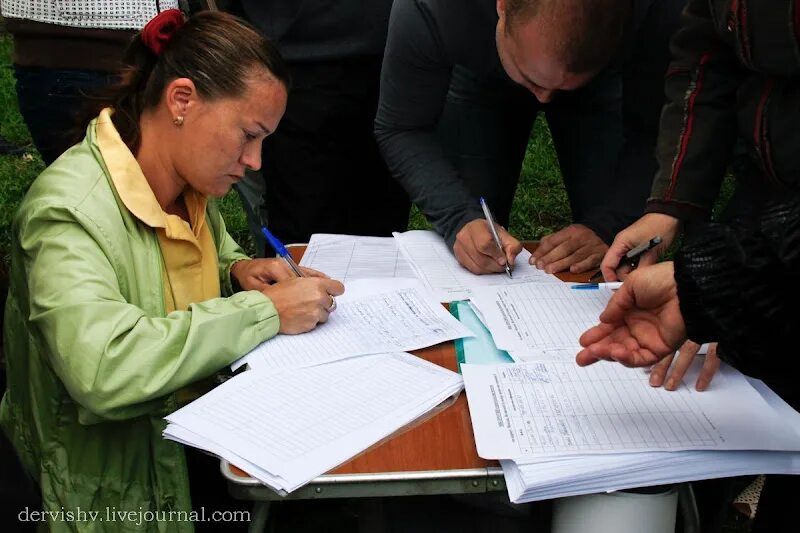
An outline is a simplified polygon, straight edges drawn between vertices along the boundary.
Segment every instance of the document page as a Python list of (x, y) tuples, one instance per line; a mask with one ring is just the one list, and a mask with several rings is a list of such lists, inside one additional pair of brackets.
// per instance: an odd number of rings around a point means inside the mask
[(235, 369), (246, 362), (253, 368), (284, 368), (309, 366), (354, 356), (378, 353), (415, 350), (458, 338), (472, 336), (471, 332), (429, 295), (419, 280), (399, 279), (359, 280), (346, 284), (346, 293), (337, 298), (337, 307), (326, 323), (318, 325), (314, 330), (298, 335), (278, 335), (260, 345), (233, 365)]
[(551, 284), (528, 283), (506, 287), (480, 287), (473, 290), (472, 303), (479, 308), (499, 350), (506, 350), (517, 360), (524, 360), (548, 358), (560, 358), (565, 350), (574, 356), (580, 348), (578, 339), (585, 330), (599, 323), (599, 316), (606, 306), (612, 294), (612, 290), (573, 290), (568, 283)]
[(512, 279), (505, 272), (493, 274), (475, 275), (460, 265), (442, 237), (432, 231), (409, 231), (402, 233), (393, 233), (401, 251), (417, 274), (442, 303), (469, 299), (474, 288), (484, 286), (505, 286), (528, 282), (562, 283), (557, 277), (539, 270), (528, 263), (531, 253), (523, 249), (516, 259)]
[[(743, 450), (687, 450), (683, 451), (592, 454), (553, 457), (549, 456), (523, 460), (501, 460), (510, 499), (516, 503), (580, 494), (595, 493), (634, 487), (679, 483), (692, 480), (756, 474), (800, 474), (800, 453), (787, 451)], [(782, 423), (793, 428), (800, 434), (800, 415), (758, 380), (747, 378), (749, 382), (781, 419)], [(698, 374), (698, 360), (684, 379), (684, 383), (693, 386)], [(723, 373), (730, 371), (723, 362)], [(715, 392), (712, 387), (706, 394)]]
[(702, 449), (741, 449), (800, 450), (800, 436), (791, 428), (787, 427), (742, 375), (729, 369), (723, 369), (715, 376), (713, 391), (699, 393), (689, 386), (673, 392), (648, 386), (646, 373), (639, 369), (630, 369), (618, 364), (603, 362), (583, 368), (567, 362), (545, 361), (508, 365), (461, 365), (479, 456), (488, 459), (516, 459), (547, 455)]
[(463, 382), (458, 374), (406, 353), (394, 353), (355, 358), (321, 366), (270, 373), (253, 370), (237, 375), (197, 400), (166, 417), (170, 425), (164, 433), (168, 438), (209, 449), (240, 466), (239, 457), (257, 468), (248, 471), (276, 489), (290, 491), (335, 467), (414, 420), (460, 390)]
[(315, 269), (343, 282), (365, 278), (417, 278), (416, 274), (400, 252), (395, 239), (391, 237), (379, 237), (330, 234), (313, 234), (299, 265)]

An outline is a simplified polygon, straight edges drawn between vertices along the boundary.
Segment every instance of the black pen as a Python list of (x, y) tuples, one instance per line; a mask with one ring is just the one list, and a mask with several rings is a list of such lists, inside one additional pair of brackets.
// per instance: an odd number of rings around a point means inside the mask
[[(655, 236), (647, 242), (638, 245), (627, 252), (615, 269), (616, 270), (624, 266), (628, 266), (632, 269), (636, 268), (642, 256), (647, 252), (662, 242), (661, 236)], [(602, 278), (602, 270), (600, 270), (591, 277), (589, 281), (594, 281)]]

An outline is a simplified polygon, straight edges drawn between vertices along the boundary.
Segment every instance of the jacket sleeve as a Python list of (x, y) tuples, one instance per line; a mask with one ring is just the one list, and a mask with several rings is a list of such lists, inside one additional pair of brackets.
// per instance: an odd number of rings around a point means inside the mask
[[(126, 301), (120, 288), (124, 280), (119, 278), (106, 251), (115, 247), (88, 214), (75, 208), (47, 206), (33, 210), (19, 222), (18, 233), (28, 283), (29, 317), (32, 340), (49, 359), (51, 365), (73, 399), (93, 416), (81, 416), (81, 421), (120, 420), (144, 414), (152, 402), (218, 370), (277, 333), (279, 320), (272, 302), (258, 291), (242, 292), (228, 298), (218, 298), (191, 305), (188, 310), (174, 312), (164, 317), (148, 315), (144, 310)], [(161, 280), (157, 277), (137, 281), (157, 288)]]
[(642, 216), (657, 167), (655, 154), (661, 111), (664, 105), (664, 76), (670, 62), (669, 41), (676, 31), (685, 0), (663, 0), (649, 3), (626, 49), (622, 70), (622, 109), (623, 143), (616, 161), (612, 181), (606, 184), (605, 189), (611, 193), (604, 203), (595, 202), (588, 218), (599, 220), (595, 224), (610, 231), (610, 242), (616, 234)]
[(410, 198), (451, 247), (457, 232), (469, 221), (483, 216), (454, 167), (447, 158), (435, 134), (435, 128), (445, 102), (450, 81), (452, 65), (444, 59), (443, 44), (435, 37), (440, 33), (431, 17), (426, 17), (417, 3), (410, 0), (398, 0), (393, 3), (381, 75), (380, 97), (375, 122), (375, 136), (382, 154), (391, 172), (409, 194)]
[(664, 213), (683, 219), (697, 217), (706, 218), (710, 213), (731, 155), (737, 134), (736, 93), (743, 79), (744, 72), (732, 48), (719, 37), (711, 14), (708, 0), (690, 0), (682, 15), (681, 24), (671, 43), (673, 59), (667, 72), (665, 83), (666, 103), (662, 113), (657, 149), (658, 168), (645, 211)]
[(721, 355), (743, 372), (763, 378), (785, 375), (789, 364), (794, 369), (800, 369), (800, 360), (786, 352), (786, 347), (794, 345), (795, 331), (800, 320), (797, 304), (800, 292), (794, 280), (800, 275), (800, 203), (796, 194), (792, 201), (769, 205), (761, 214), (757, 224), (740, 219), (729, 225), (692, 221), (687, 224), (684, 245), (676, 255), (675, 273), (681, 310), (689, 337), (697, 342), (719, 341)]

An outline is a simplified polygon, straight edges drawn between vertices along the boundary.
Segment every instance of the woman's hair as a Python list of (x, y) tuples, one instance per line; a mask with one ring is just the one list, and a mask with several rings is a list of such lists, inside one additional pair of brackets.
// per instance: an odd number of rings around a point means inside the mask
[(165, 88), (173, 79), (186, 78), (192, 80), (200, 96), (210, 100), (221, 98), (235, 98), (244, 94), (247, 82), (254, 68), (263, 67), (289, 90), (290, 76), (286, 65), (275, 46), (244, 21), (227, 13), (206, 11), (194, 15), (176, 29), (158, 55), (144, 43), (141, 32), (135, 35), (126, 51), (118, 81), (100, 96), (91, 98), (86, 119), (81, 124), (80, 139), (84, 134), (86, 125), (105, 107), (114, 107), (112, 119), (122, 139), (135, 155), (140, 143), (140, 119), (144, 111), (155, 108), (159, 103)]

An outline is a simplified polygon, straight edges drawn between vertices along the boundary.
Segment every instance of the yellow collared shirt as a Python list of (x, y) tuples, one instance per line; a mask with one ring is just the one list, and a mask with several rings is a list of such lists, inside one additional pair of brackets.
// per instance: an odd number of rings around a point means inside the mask
[(206, 221), (207, 197), (188, 187), (182, 195), (189, 215), (189, 222), (176, 215), (165, 212), (159, 204), (136, 159), (122, 140), (111, 119), (111, 109), (105, 109), (99, 115), (96, 126), (97, 143), (114, 185), (123, 203), (134, 216), (157, 232), (162, 257), (165, 305), (167, 313), (177, 310), (186, 310), (191, 303), (204, 301), (221, 296), (216, 247)]

